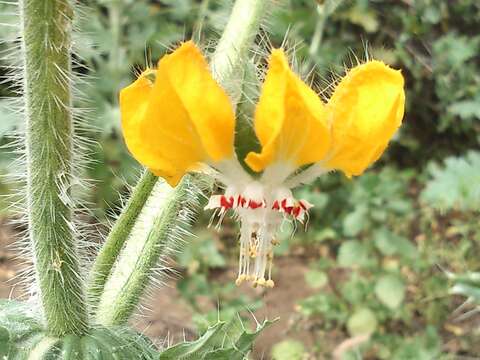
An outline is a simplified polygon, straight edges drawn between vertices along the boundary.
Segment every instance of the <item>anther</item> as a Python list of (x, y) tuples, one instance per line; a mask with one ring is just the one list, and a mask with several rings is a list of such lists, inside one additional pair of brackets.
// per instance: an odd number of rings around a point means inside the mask
[(237, 286), (239, 286), (244, 282), (242, 281), (246, 280), (246, 275), (244, 274), (240, 274), (242, 275), (239, 275), (235, 282)]
[(267, 285), (266, 284), (266, 280), (263, 278), (261, 278), (256, 281), (258, 285), (263, 286)]

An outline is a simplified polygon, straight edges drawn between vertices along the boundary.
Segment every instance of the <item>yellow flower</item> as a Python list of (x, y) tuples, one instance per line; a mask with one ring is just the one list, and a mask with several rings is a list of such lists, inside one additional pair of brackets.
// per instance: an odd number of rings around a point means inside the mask
[(190, 41), (183, 44), (172, 54), (164, 56), (159, 62), (156, 70), (148, 69), (132, 84), (120, 92), (120, 106), (122, 117), (122, 127), (127, 147), (135, 158), (157, 175), (164, 177), (174, 187), (187, 171), (196, 169), (202, 161), (216, 163), (234, 156), (233, 144), (235, 123), (232, 106), (227, 95), (211, 76), (207, 63), (197, 47)]
[(277, 49), (272, 52), (269, 63), (269, 67), (255, 115), (255, 130), (263, 151), (259, 154), (251, 152), (247, 156), (245, 161), (253, 171), (261, 171), (273, 163), (283, 162), (295, 168), (322, 160), (330, 147), (330, 134), (327, 122), (326, 110), (324, 105), (314, 91), (299, 79), (290, 69), (286, 58), (282, 50)]
[(331, 124), (332, 142), (333, 143), (330, 156), (326, 163), (326, 167), (341, 170), (348, 176), (361, 174), (368, 166), (379, 158), (387, 146), (389, 141), (400, 125), (404, 114), (405, 96), (403, 87), (404, 81), (400, 71), (396, 71), (379, 61), (369, 61), (350, 70), (337, 86), (327, 106), (329, 123)]
[(291, 189), (303, 183), (311, 182), (320, 175), (331, 170), (340, 170), (348, 176), (359, 175), (382, 154), (402, 120), (405, 100), (402, 74), (378, 61), (370, 61), (351, 69), (336, 87), (330, 100), (326, 103), (292, 71), (282, 50), (273, 50), (254, 119), (255, 132), (262, 147), (260, 153), (250, 152), (244, 160), (252, 170), (263, 174), (255, 179), (245, 172), (236, 157), (234, 149), (234, 120), (233, 107), (224, 91), (211, 76), (207, 62), (193, 42), (186, 42), (170, 55), (165, 56), (159, 61), (157, 69), (148, 69), (131, 85), (122, 90), (120, 97), (123, 131), (127, 146), (136, 159), (174, 186), (186, 172), (207, 167), (216, 179), (225, 185), (225, 193), (211, 196), (206, 209), (215, 209), (221, 220), (228, 210), (234, 211), (241, 224), (240, 233), (240, 257), (237, 285), (246, 280), (262, 286), (273, 287), (271, 276), (273, 246), (277, 244), (276, 235), (283, 221), (287, 218), (304, 223), (308, 220), (308, 211), (312, 206), (308, 201), (294, 198)]
[(341, 170), (348, 176), (359, 175), (382, 154), (392, 136), (401, 124), (404, 111), (405, 97), (403, 88), (404, 82), (401, 73), (378, 61), (370, 61), (351, 69), (336, 87), (332, 96), (325, 106), (319, 97), (291, 71), (283, 52), (277, 49), (272, 52), (266, 77), (255, 115), (255, 131), (262, 147), (261, 154), (250, 152), (245, 160), (253, 171), (261, 171), (273, 163), (281, 163), (294, 168), (304, 165), (320, 162), (325, 170)]

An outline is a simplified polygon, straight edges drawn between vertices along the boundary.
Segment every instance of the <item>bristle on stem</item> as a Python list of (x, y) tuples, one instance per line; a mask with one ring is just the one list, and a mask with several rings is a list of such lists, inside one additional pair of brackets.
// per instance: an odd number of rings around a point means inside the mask
[(47, 329), (52, 335), (59, 336), (65, 334), (82, 334), (86, 332), (87, 324), (87, 313), (72, 215), (72, 202), (71, 198), (73, 145), (72, 140), (73, 133), (71, 89), (71, 28), (73, 9), (69, 0), (23, 0), (19, 2), (21, 17), (22, 45), (24, 76), (24, 88), (23, 93), (25, 105), (26, 130), (27, 178), (27, 201), (29, 221), (29, 236), (32, 245), (38, 286)]

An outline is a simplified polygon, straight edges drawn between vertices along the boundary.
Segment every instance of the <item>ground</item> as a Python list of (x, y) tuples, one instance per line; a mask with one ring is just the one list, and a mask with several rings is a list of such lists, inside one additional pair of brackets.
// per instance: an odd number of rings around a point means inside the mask
[[(315, 338), (309, 328), (311, 324), (299, 322), (298, 315), (295, 311), (296, 302), (301, 299), (313, 293), (305, 283), (304, 278), (305, 269), (304, 260), (300, 255), (289, 258), (281, 258), (276, 260), (277, 276), (275, 290), (266, 291), (259, 289), (254, 289), (246, 285), (237, 291), (247, 291), (252, 297), (257, 296), (262, 298), (265, 306), (251, 315), (260, 321), (266, 318), (271, 319), (278, 318), (277, 322), (263, 333), (257, 341), (253, 355), (254, 359), (268, 359), (271, 347), (288, 336), (288, 338), (301, 340), (308, 347), (314, 344)], [(133, 325), (139, 330), (160, 344), (166, 342), (177, 342), (184, 339), (193, 340), (197, 336), (195, 328), (192, 322), (192, 311), (188, 305), (181, 297), (175, 286), (176, 278), (167, 280), (164, 288), (156, 289), (145, 304), (143, 313), (132, 321)], [(14, 249), (11, 245), (16, 237), (14, 232), (3, 219), (0, 223), (0, 298), (19, 298), (25, 293), (25, 288), (18, 284), (22, 265), (15, 261), (16, 255)], [(226, 281), (233, 281), (235, 277), (234, 269), (226, 269), (216, 273), (214, 277), (219, 277)], [(203, 307), (214, 309), (216, 304), (205, 297)]]
[[(307, 349), (314, 349), (318, 336), (322, 336), (322, 352), (329, 354), (343, 345), (348, 346), (350, 341), (356, 341), (356, 339), (348, 340), (345, 329), (338, 327), (323, 331), (321, 319), (303, 318), (296, 309), (298, 301), (315, 293), (305, 282), (304, 275), (307, 269), (308, 256), (301, 251), (294, 251), (290, 256), (277, 258), (275, 262), (275, 288), (267, 290), (245, 286), (235, 289), (235, 296), (245, 292), (252, 298), (262, 298), (264, 306), (252, 313), (251, 318), (260, 321), (266, 318), (271, 319), (278, 318), (277, 322), (263, 332), (256, 343), (252, 356), (253, 360), (270, 359), (272, 345), (288, 338), (301, 341)], [(154, 290), (150, 297), (142, 306), (143, 312), (132, 321), (133, 326), (151, 338), (156, 344), (174, 343), (184, 339), (193, 340), (197, 336), (195, 326), (192, 320), (193, 310), (181, 296), (175, 285), (180, 276), (167, 279), (164, 287)], [(16, 254), (12, 245), (16, 233), (2, 220), (0, 224), (0, 298), (18, 298), (25, 294), (25, 288), (18, 284), (22, 266), (15, 260)], [(443, 340), (443, 350), (450, 353), (469, 356), (468, 359), (476, 359), (472, 354), (480, 353), (480, 349), (469, 349), (468, 354), (461, 350), (465, 348), (464, 341), (472, 344), (472, 336), (476, 336), (480, 316), (474, 316), (460, 322), (453, 312), (464, 300), (459, 297), (451, 306), (452, 315), (439, 330)], [(236, 275), (234, 266), (212, 272), (212, 280), (224, 283), (234, 281)], [(202, 309), (215, 310), (219, 303), (210, 297), (199, 297)], [(344, 274), (337, 272), (329, 274), (330, 284), (335, 284)], [(312, 355), (307, 355), (303, 360), (312, 360), (318, 358)], [(336, 291), (327, 286), (323, 291)], [(367, 355), (367, 359), (376, 359)], [(419, 322), (418, 327), (424, 326)], [(394, 323), (390, 326), (395, 327)]]

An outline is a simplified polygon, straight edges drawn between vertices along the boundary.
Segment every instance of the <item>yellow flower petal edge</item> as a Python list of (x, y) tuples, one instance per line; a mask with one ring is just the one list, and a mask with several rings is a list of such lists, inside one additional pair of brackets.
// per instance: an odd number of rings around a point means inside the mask
[(291, 71), (284, 53), (281, 49), (274, 49), (269, 60), (269, 66), (255, 114), (255, 131), (262, 147), (261, 153), (250, 152), (244, 160), (251, 169), (258, 172), (263, 170), (272, 163), (281, 162), (289, 163), (293, 168), (316, 162), (323, 159), (330, 146), (330, 138), (327, 121), (325, 106), (316, 94)]
[[(235, 128), (233, 109), (228, 97), (222, 88), (213, 79), (206, 61), (198, 48), (190, 41), (183, 44), (171, 54), (165, 56), (159, 61), (157, 70), (147, 70), (133, 83), (120, 92), (120, 105), (123, 133), (128, 149), (137, 160), (156, 174), (165, 178), (174, 187), (187, 171), (197, 168), (199, 163), (207, 161), (217, 162), (233, 156), (234, 126)], [(155, 77), (154, 82), (149, 78)]]
[[(122, 123), (122, 128), (125, 141), (128, 148), (134, 157), (140, 162), (148, 167), (155, 166), (163, 169), (165, 178), (173, 176), (175, 169), (164, 159), (156, 157), (150, 146), (143, 141), (140, 131), (149, 103), (150, 94), (153, 87), (152, 78), (156, 77), (157, 70), (146, 69), (138, 78), (135, 82), (120, 91), (120, 104)], [(156, 170), (157, 175), (162, 171)]]
[(350, 70), (337, 86), (327, 106), (332, 134), (332, 148), (327, 161), (327, 167), (343, 171), (349, 177), (362, 174), (366, 168), (379, 158), (387, 146), (392, 137), (401, 124), (404, 113), (405, 103), (404, 80), (400, 71), (393, 69), (379, 61), (369, 61)]

